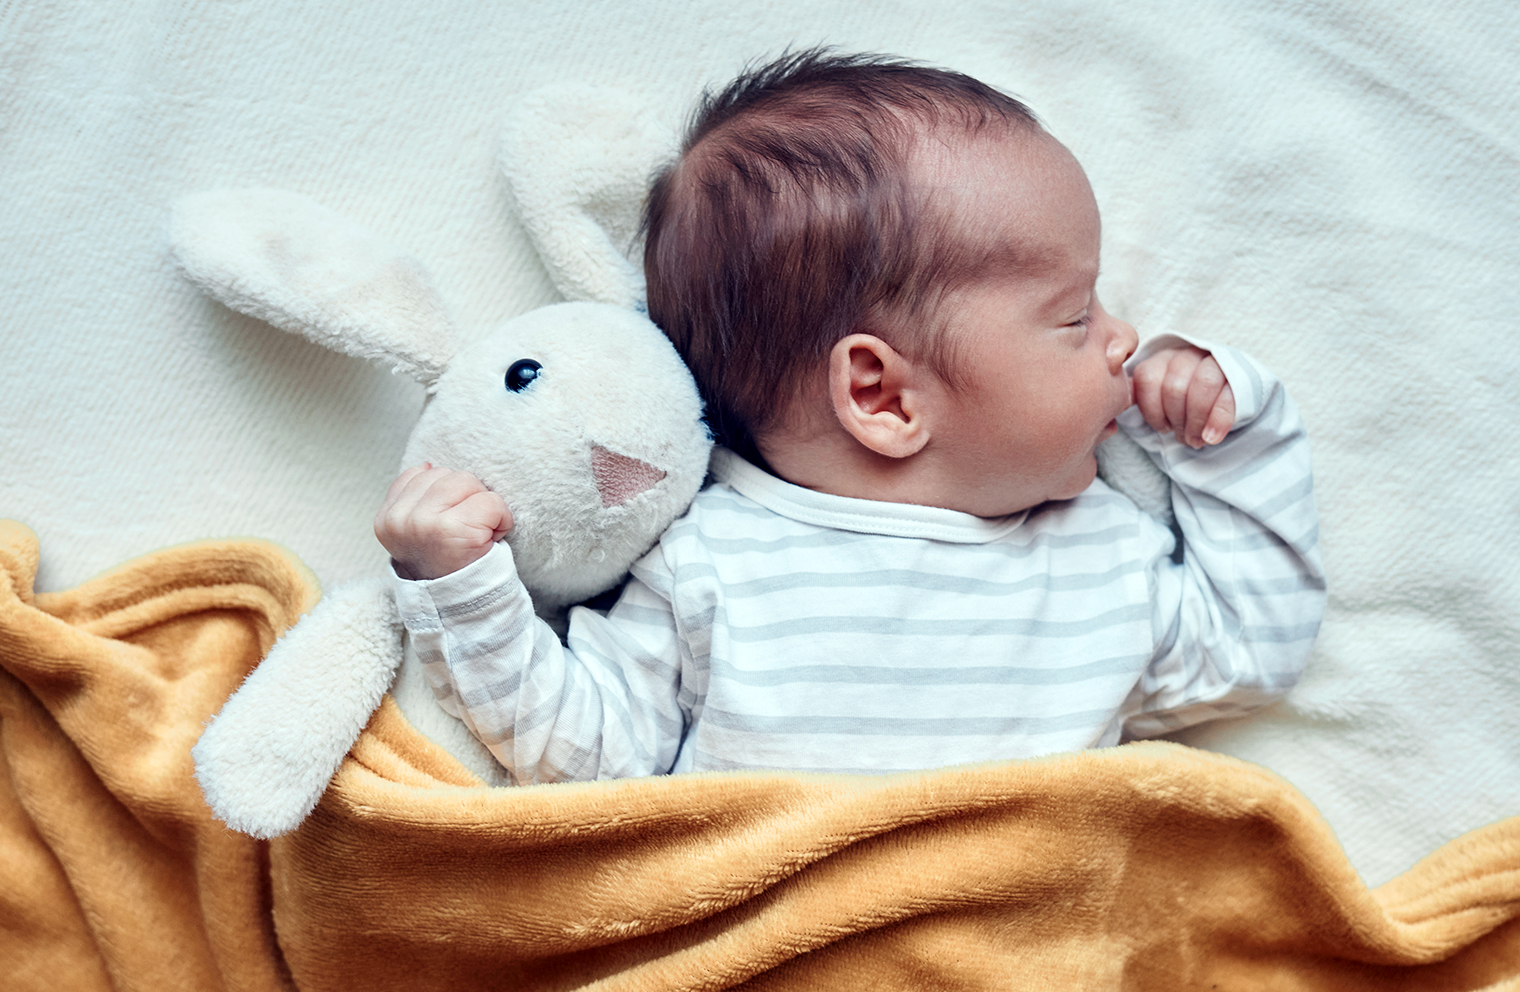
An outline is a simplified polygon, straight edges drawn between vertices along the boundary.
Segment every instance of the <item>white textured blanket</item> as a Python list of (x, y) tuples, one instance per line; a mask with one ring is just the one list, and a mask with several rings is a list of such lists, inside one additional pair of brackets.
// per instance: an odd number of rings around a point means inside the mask
[[(1086, 165), (1105, 216), (1105, 303), (1147, 334), (1181, 330), (1242, 346), (1274, 368), (1293, 390), (1313, 435), (1331, 607), (1307, 679), (1287, 702), (1248, 720), (1195, 731), (1187, 741), (1255, 760), (1284, 775), (1318, 804), (1369, 883), (1384, 882), (1451, 837), (1520, 810), (1520, 348), (1520, 10), (1509, 0), (1456, 4), (1119, 2), (919, 5), (793, 0), (753, 4), (378, 2), (346, 4), (25, 0), (0, 7), (0, 294), (6, 361), (0, 385), (0, 512), (35, 529), (45, 550), (40, 587), (61, 588), (168, 543), (249, 534), (285, 543), (329, 583), (372, 573), (382, 561), (368, 523), (422, 400), (419, 387), (220, 308), (174, 272), (165, 231), (173, 200), (212, 187), (270, 186), (300, 191), (412, 249), (427, 263), (466, 334), (556, 297), (495, 170), (495, 140), (505, 116), (529, 90), (565, 79), (623, 88), (674, 130), (700, 88), (790, 44), (888, 51), (958, 68), (1024, 97)], [(541, 152), (576, 162), (575, 129), (563, 129)]]

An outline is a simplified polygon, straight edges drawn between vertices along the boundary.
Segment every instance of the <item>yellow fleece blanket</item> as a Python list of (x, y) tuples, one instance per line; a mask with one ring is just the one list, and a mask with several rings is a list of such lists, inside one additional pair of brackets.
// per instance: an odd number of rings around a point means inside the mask
[(7, 990), (691, 989), (1520, 990), (1520, 817), (1452, 841), (1396, 880), (1368, 891), (1311, 805), (1271, 772), (1229, 758), (1163, 743), (885, 778), (735, 773), (491, 790), (410, 727), (389, 699), (372, 720), (311, 819), (294, 835), (264, 844), (225, 829), (212, 818), (196, 787), (189, 751), (206, 721), (281, 632), (317, 600), (316, 581), (291, 555), (265, 542), (215, 542), (176, 547), (139, 559), (67, 592), (33, 595), (38, 543), (23, 526), (0, 522), (0, 941), (0, 986)]

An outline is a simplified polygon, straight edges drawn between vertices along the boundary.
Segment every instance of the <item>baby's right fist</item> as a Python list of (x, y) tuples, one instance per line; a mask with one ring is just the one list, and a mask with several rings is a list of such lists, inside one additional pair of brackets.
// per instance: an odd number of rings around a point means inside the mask
[(1158, 349), (1135, 367), (1132, 375), (1134, 399), (1149, 426), (1160, 433), (1174, 432), (1177, 440), (1193, 448), (1216, 444), (1224, 438), (1234, 424), (1236, 410), (1233, 392), (1216, 358), (1193, 345)]
[(512, 530), (513, 518), (505, 502), (470, 473), (439, 468), (427, 464), (405, 470), (390, 486), (374, 522), (376, 536), (392, 557), (398, 575), (408, 580), (433, 579), (454, 572), (485, 555), (493, 543)]

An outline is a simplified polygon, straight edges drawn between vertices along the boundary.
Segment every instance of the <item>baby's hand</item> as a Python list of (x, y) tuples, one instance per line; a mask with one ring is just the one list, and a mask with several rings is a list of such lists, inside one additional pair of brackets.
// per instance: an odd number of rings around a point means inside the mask
[(1207, 352), (1192, 346), (1160, 349), (1136, 365), (1132, 375), (1135, 399), (1147, 423), (1159, 433), (1174, 432), (1178, 440), (1194, 448), (1216, 444), (1224, 438), (1234, 423), (1236, 410), (1233, 393), (1217, 361)]
[(400, 577), (415, 580), (436, 578), (454, 572), (487, 554), (492, 544), (513, 529), (512, 515), (504, 500), (469, 473), (425, 465), (405, 470), (390, 487), (374, 522), (376, 536), (391, 555)]

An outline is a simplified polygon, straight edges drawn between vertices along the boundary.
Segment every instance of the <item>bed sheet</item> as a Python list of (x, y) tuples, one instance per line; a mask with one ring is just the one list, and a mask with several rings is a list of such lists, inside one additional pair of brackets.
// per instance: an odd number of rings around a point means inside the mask
[(0, 7), (1, 298), (7, 359), (0, 380), (0, 512), (35, 529), (45, 550), (38, 588), (63, 590), (125, 560), (179, 542), (245, 534), (292, 548), (327, 584), (376, 573), (382, 560), (368, 524), (423, 397), (416, 385), (234, 314), (207, 300), (174, 270), (165, 230), (172, 202), (183, 194), (220, 187), (271, 186), (301, 191), (413, 250), (429, 266), (466, 335), (556, 298), (495, 171), (494, 144), (504, 113), (533, 88), (568, 79), (628, 90), (675, 129), (701, 86), (724, 81), (750, 59), (813, 43), (896, 53), (960, 69), (1025, 98), (1086, 166), (1104, 215), (1104, 303), (1148, 335), (1176, 330), (1240, 345), (1287, 381), (1311, 429), (1331, 601), (1306, 679), (1287, 701), (1251, 718), (1197, 729), (1185, 741), (1264, 764), (1300, 787), (1325, 815), (1368, 884), (1385, 882), (1452, 837), (1520, 811), (1520, 458), (1520, 351), (1513, 346), (1520, 301), (1520, 16), (1508, 0), (1432, 5), (1411, 3), (961, 2), (933, 5), (812, 0), (647, 2), (356, 4), (26, 0)]

